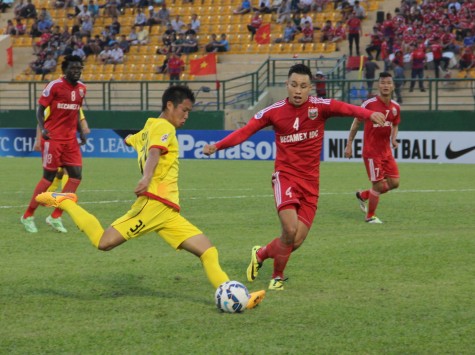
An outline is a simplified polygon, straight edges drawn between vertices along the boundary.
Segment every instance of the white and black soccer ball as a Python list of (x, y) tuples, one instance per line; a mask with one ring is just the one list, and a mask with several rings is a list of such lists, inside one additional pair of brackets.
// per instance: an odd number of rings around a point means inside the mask
[(215, 293), (215, 300), (217, 308), (223, 312), (230, 313), (239, 313), (244, 311), (249, 301), (250, 296), (246, 286), (241, 283), (237, 281), (227, 281), (220, 285), (217, 289)]

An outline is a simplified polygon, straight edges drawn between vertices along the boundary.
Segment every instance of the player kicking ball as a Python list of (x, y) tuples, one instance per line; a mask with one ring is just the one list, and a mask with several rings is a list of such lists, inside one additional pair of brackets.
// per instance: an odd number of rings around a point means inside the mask
[[(219, 264), (218, 251), (203, 233), (180, 214), (178, 182), (179, 161), (179, 147), (175, 129), (184, 125), (195, 101), (194, 93), (188, 88), (183, 86), (171, 86), (164, 93), (162, 99), (162, 112), (158, 118), (149, 118), (140, 132), (125, 137), (125, 142), (137, 151), (139, 168), (142, 176), (134, 190), (137, 198), (130, 210), (104, 230), (97, 218), (78, 205), (76, 195), (72, 193), (45, 192), (36, 197), (37, 203), (62, 209), (68, 213), (80, 230), (86, 234), (94, 246), (99, 250), (108, 251), (127, 241), (151, 232), (158, 233), (173, 249), (183, 249), (199, 257), (206, 275), (215, 289), (223, 283), (230, 280)], [(265, 290), (252, 292), (247, 308), (254, 308), (265, 298)]]
[[(372, 185), (370, 189), (356, 192), (356, 197), (361, 209), (366, 215), (365, 222), (372, 224), (379, 224), (383, 223), (375, 214), (379, 201), (380, 195), (398, 187), (400, 178), (397, 164), (392, 153), (391, 148), (396, 149), (398, 145), (397, 138), (398, 130), (398, 126), (400, 122), (400, 107), (398, 103), (391, 99), (394, 88), (394, 82), (391, 74), (387, 72), (381, 72), (379, 76), (379, 95), (365, 101), (361, 106), (364, 108), (385, 114), (386, 118), (385, 124), (381, 126), (368, 123), (364, 124), (363, 153), (363, 158), (367, 173)], [(356, 117), (351, 126), (347, 145), (345, 149), (345, 157), (351, 158), (353, 154), (352, 149), (354, 139), (360, 124), (360, 120)]]

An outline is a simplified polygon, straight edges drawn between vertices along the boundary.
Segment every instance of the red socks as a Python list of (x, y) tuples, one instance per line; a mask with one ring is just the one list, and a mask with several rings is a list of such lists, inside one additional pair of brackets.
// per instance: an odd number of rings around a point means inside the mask
[[(82, 180), (71, 178), (70, 177), (62, 190), (62, 192), (66, 192), (75, 193), (81, 181)], [(54, 218), (60, 218), (63, 212), (61, 209), (57, 208), (52, 212), (51, 217)]]
[(23, 218), (27, 218), (33, 215), (35, 211), (39, 205), (36, 201), (35, 199), (37, 195), (41, 193), (46, 192), (49, 187), (52, 183), (52, 182), (44, 178), (42, 178), (36, 186), (31, 199), (28, 207), (25, 213), (24, 212)]
[(375, 211), (379, 202), (379, 199), (380, 193), (371, 189), (370, 191), (368, 205), (368, 211), (366, 217), (367, 219), (372, 217), (375, 215)]
[(270, 243), (263, 247), (257, 252), (257, 256), (258, 260), (262, 262), (269, 258), (274, 258), (274, 269), (273, 273), (272, 278), (278, 278), (276, 277), (284, 278), (284, 270), (289, 259), (294, 245), (287, 245), (281, 242), (280, 238), (276, 238), (270, 242)]

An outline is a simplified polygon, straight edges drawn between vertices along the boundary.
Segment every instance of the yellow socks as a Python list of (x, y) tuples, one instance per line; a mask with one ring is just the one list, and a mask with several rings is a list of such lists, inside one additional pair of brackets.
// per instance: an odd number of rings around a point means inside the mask
[(229, 277), (221, 268), (219, 264), (218, 253), (216, 247), (211, 247), (204, 252), (200, 257), (204, 270), (208, 279), (215, 289), (224, 282), (229, 281)]
[(99, 222), (96, 217), (85, 210), (74, 202), (70, 200), (65, 200), (60, 203), (60, 208), (65, 211), (70, 215), (74, 222), (80, 230), (86, 234), (94, 246), (98, 249), (99, 242), (104, 232), (104, 230)]

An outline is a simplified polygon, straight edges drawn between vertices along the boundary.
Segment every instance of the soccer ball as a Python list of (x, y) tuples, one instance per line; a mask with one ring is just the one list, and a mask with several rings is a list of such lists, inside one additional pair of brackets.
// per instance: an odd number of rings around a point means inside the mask
[(248, 291), (246, 287), (241, 283), (237, 281), (227, 281), (220, 285), (217, 289), (215, 293), (215, 300), (217, 308), (223, 312), (230, 313), (239, 313), (244, 311), (249, 301), (250, 296)]

